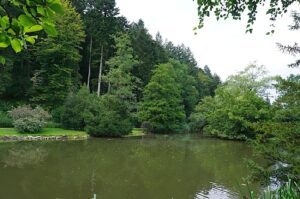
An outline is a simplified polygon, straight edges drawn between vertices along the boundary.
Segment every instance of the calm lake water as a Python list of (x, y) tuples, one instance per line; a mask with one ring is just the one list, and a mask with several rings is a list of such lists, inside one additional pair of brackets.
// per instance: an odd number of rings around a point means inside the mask
[(247, 147), (246, 143), (202, 138), (196, 138), (189, 135), (185, 136), (162, 136), (155, 138), (131, 139), (91, 139), (86, 141), (44, 142), (0, 143), (0, 199), (90, 199), (95, 192), (97, 199), (173, 199), (206, 198), (238, 198), (241, 190), (246, 191), (245, 187), (241, 186), (243, 177), (246, 177), (249, 171), (245, 166), (243, 159), (251, 157), (251, 150)]

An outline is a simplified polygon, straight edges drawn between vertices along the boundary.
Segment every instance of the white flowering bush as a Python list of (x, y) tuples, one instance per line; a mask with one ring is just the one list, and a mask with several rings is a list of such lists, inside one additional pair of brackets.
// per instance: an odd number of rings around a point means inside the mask
[(10, 117), (12, 118), (14, 127), (21, 133), (37, 133), (41, 131), (43, 127), (47, 124), (47, 120), (51, 117), (48, 112), (41, 108), (42, 107), (37, 107), (33, 109), (31, 106), (26, 105), (24, 106), (20, 106), (16, 108), (14, 108), (10, 111), (9, 112)]

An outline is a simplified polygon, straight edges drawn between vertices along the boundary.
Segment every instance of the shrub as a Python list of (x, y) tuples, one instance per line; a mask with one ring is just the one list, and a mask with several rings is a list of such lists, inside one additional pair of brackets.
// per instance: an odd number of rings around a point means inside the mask
[(83, 130), (86, 124), (84, 119), (85, 111), (87, 111), (90, 101), (91, 95), (85, 85), (77, 92), (79, 93), (70, 93), (67, 98), (61, 110), (61, 116), (60, 121), (64, 128), (69, 129)]
[(24, 133), (35, 133), (40, 132), (42, 128), (46, 125), (47, 121), (50, 117), (50, 116), (47, 111), (43, 110), (41, 107), (37, 107), (33, 109), (29, 106), (24, 105), (26, 106), (20, 106), (9, 111), (9, 114), (13, 121), (14, 126), (19, 132)]
[(12, 120), (8, 115), (6, 112), (0, 111), (0, 128), (4, 128), (13, 127)]
[(86, 129), (89, 134), (93, 136), (102, 137), (118, 137), (129, 134), (132, 131), (133, 127), (130, 115), (128, 114), (126, 105), (120, 100), (115, 96), (106, 94), (108, 95), (101, 96), (101, 98), (95, 98), (94, 101), (90, 107), (90, 111), (88, 113), (85, 117), (86, 125), (87, 123)]

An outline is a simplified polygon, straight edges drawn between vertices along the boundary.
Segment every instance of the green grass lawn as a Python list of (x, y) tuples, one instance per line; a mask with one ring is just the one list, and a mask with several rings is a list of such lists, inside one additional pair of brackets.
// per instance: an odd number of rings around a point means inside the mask
[(87, 133), (83, 131), (67, 130), (59, 128), (44, 128), (41, 132), (37, 133), (27, 134), (17, 132), (14, 128), (0, 128), (0, 136), (26, 136), (30, 135), (35, 136), (65, 136), (63, 135), (72, 136), (86, 136), (87, 134)]
[[(86, 136), (87, 134), (87, 133), (83, 131), (67, 130), (59, 128), (44, 128), (41, 132), (37, 133), (21, 133), (17, 132), (14, 128), (0, 128), (0, 136), (26, 136), (30, 135), (35, 136), (65, 136), (63, 135), (72, 136)], [(130, 134), (124, 137), (137, 137), (145, 135), (145, 134), (141, 128), (134, 128), (131, 134)]]
[(144, 133), (142, 128), (134, 128), (132, 131), (132, 133), (124, 137), (137, 137), (145, 135), (145, 133)]

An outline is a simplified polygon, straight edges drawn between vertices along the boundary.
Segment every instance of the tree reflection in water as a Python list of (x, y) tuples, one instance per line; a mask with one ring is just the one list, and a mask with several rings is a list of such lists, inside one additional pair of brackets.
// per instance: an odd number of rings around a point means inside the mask
[(12, 167), (23, 168), (26, 166), (31, 166), (39, 164), (44, 161), (47, 155), (47, 151), (44, 148), (35, 146), (31, 144), (27, 144), (29, 145), (23, 145), (19, 147), (8, 149), (7, 154), (3, 157), (1, 161), (4, 165), (5, 169), (7, 167)]

